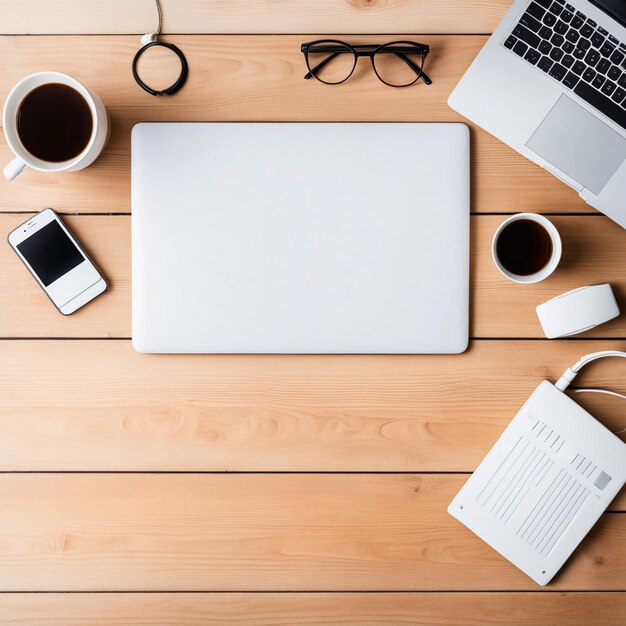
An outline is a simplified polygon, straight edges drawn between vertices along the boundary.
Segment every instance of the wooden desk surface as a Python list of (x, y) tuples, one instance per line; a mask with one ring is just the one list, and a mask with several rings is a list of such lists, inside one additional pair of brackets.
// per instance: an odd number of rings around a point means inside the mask
[[(626, 232), (585, 205), (571, 190), (472, 125), (473, 173), (471, 347), (462, 356), (147, 356), (134, 353), (130, 343), (130, 127), (144, 120), (459, 120), (446, 104), (446, 97), (507, 8), (508, 0), (255, 0), (163, 0), (164, 30), (186, 53), (191, 68), (188, 84), (173, 98), (151, 98), (133, 83), (129, 68), (140, 34), (155, 27), (152, 1), (6, 0), (0, 3), (0, 98), (24, 75), (48, 68), (72, 74), (100, 94), (112, 117), (111, 140), (98, 162), (86, 171), (58, 176), (27, 172), (13, 183), (0, 182), (0, 233), (4, 233), (48, 205), (62, 213), (109, 278), (112, 291), (71, 318), (59, 316), (4, 242), (0, 247), (0, 624), (240, 624), (393, 623), (430, 625), (623, 624), (626, 611), (626, 494), (621, 493), (551, 585), (542, 590), (445, 513), (447, 504), (539, 381), (556, 377), (583, 353), (606, 348), (626, 349), (626, 316), (574, 340), (543, 340), (533, 307), (551, 296), (584, 284), (610, 281), (626, 310)], [(300, 42), (336, 32), (352, 42), (385, 41), (400, 33), (431, 44), (428, 70), (435, 84), (396, 91), (381, 84), (364, 63), (347, 84), (335, 88), (304, 80)], [(516, 286), (499, 276), (490, 259), (489, 240), (504, 215), (523, 210), (550, 214), (563, 235), (565, 251), (562, 267), (540, 286)], [(580, 381), (626, 391), (624, 364), (599, 362)], [(626, 411), (616, 398), (581, 399), (613, 430), (624, 426)], [(11, 158), (2, 138), (0, 162)]]

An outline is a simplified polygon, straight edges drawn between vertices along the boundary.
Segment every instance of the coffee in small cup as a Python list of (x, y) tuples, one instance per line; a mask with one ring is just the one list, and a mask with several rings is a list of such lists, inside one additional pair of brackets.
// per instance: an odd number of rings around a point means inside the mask
[(88, 103), (78, 91), (69, 85), (60, 83), (46, 83), (35, 88), (24, 97), (19, 106), (17, 114), (17, 132), (23, 146), (33, 156), (44, 161), (57, 163), (73, 159), (82, 153), (89, 143), (93, 130), (93, 120), (91, 110)]
[(57, 173), (82, 170), (92, 164), (102, 151), (108, 138), (109, 120), (105, 107), (99, 97), (74, 78), (59, 72), (46, 71), (29, 75), (16, 84), (6, 98), (3, 111), (3, 130), (7, 143), (15, 158), (3, 168), (5, 180), (12, 180), (28, 167), (41, 172)]
[(525, 213), (512, 216), (503, 222), (497, 230), (493, 240), (492, 252), (495, 263), (502, 274), (513, 281), (523, 283), (533, 283), (541, 281), (551, 275), (559, 263), (562, 249), (560, 237), (557, 230), (549, 220), (541, 215)]

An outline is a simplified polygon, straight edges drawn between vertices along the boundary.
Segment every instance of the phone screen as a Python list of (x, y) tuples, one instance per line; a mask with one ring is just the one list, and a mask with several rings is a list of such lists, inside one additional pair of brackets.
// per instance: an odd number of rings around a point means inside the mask
[(16, 246), (39, 279), (46, 287), (86, 260), (83, 255), (55, 219)]

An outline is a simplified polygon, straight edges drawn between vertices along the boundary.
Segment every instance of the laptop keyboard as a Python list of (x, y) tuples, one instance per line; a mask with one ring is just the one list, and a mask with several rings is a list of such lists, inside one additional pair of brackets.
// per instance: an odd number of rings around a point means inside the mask
[(502, 45), (506, 48), (547, 74), (626, 130), (626, 45), (574, 7), (563, 0), (533, 0)]

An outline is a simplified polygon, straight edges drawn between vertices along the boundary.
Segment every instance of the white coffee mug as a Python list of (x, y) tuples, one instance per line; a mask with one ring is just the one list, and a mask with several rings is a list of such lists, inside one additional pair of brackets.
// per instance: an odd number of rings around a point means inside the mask
[[(15, 157), (10, 163), (5, 166), (3, 172), (6, 180), (11, 181), (24, 170), (27, 166), (42, 172), (54, 172), (75, 171), (83, 169), (95, 161), (103, 149), (108, 138), (109, 124), (107, 112), (100, 98), (75, 79), (62, 73), (47, 71), (30, 75), (20, 81), (10, 92), (5, 102), (3, 116), (3, 128), (7, 142)], [(27, 151), (20, 139), (17, 126), (17, 117), (21, 102), (34, 89), (48, 83), (60, 83), (71, 87), (81, 94), (89, 106), (92, 117), (92, 133), (88, 143), (82, 152), (70, 160), (59, 162), (50, 162), (39, 159)]]
[[(507, 278), (517, 283), (530, 284), (539, 282), (549, 277), (556, 269), (559, 264), (562, 253), (562, 242), (558, 231), (551, 221), (539, 214), (529, 213), (520, 213), (511, 216), (500, 224), (494, 235), (492, 242), (492, 257), (499, 271)], [(505, 268), (498, 257), (497, 248), (498, 239), (503, 230), (511, 223), (519, 220), (529, 220), (534, 221), (541, 225), (546, 231), (550, 237), (552, 242), (552, 254), (547, 264), (539, 271), (533, 274), (527, 275), (522, 275), (514, 274)]]

